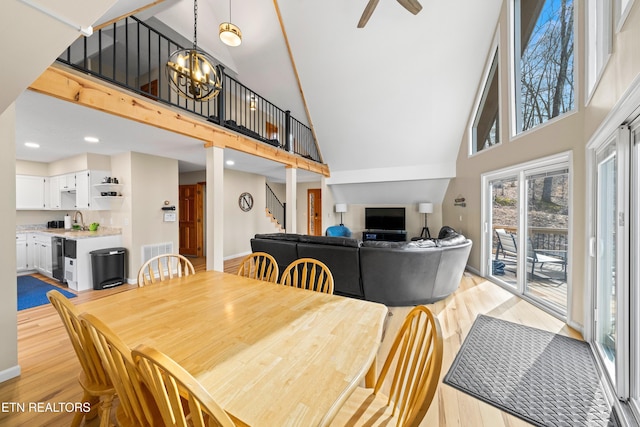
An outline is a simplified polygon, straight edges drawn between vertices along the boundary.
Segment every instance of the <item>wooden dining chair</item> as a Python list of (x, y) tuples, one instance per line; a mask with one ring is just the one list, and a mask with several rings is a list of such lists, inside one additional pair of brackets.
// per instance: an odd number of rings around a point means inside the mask
[(214, 400), (208, 392), (190, 373), (172, 359), (160, 351), (145, 345), (140, 345), (132, 351), (132, 356), (137, 368), (156, 402), (166, 426), (190, 426), (199, 427), (212, 426), (231, 427), (235, 425), (228, 415)]
[(82, 402), (90, 402), (91, 410), (87, 413), (80, 411), (76, 412), (70, 426), (79, 426), (84, 418), (91, 419), (97, 406), (99, 413), (101, 426), (108, 426), (112, 404), (116, 392), (102, 364), (99, 356), (86, 330), (81, 323), (76, 307), (61, 293), (55, 290), (50, 290), (47, 294), (48, 299), (57, 311), (66, 330), (81, 366), (81, 371), (78, 377), (79, 382), (84, 391)]
[(116, 412), (116, 419), (119, 426), (136, 426), (143, 427), (163, 425), (162, 418), (153, 398), (139, 374), (133, 361), (130, 348), (103, 322), (89, 313), (82, 313), (79, 318), (88, 332), (102, 361), (104, 367), (116, 390), (119, 400)]
[(192, 263), (185, 256), (178, 254), (163, 254), (150, 259), (143, 264), (138, 273), (138, 278), (137, 282), (139, 287), (177, 277), (187, 276), (191, 274), (195, 274), (195, 270)]
[(237, 273), (240, 276), (276, 283), (279, 275), (279, 267), (274, 257), (265, 252), (254, 252), (243, 259)]
[(325, 264), (318, 260), (310, 258), (300, 258), (287, 266), (280, 280), (280, 284), (305, 289), (332, 294), (334, 289), (334, 280), (331, 272)]
[[(373, 389), (357, 388), (347, 400), (334, 419), (332, 425), (339, 426), (376, 426), (381, 425), (418, 426), (425, 415), (435, 395), (441, 370), (443, 353), (443, 341), (439, 322), (426, 306), (416, 306), (407, 316), (394, 341)], [(380, 392), (392, 366), (396, 366), (388, 384), (390, 392), (388, 397)]]

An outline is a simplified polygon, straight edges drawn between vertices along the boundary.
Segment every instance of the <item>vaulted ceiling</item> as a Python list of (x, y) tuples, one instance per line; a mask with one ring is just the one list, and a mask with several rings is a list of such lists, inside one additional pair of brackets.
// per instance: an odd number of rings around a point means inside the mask
[[(355, 28), (367, 1), (312, 0), (198, 0), (198, 44), (238, 75), (240, 81), (314, 128), (324, 160), (330, 167), (332, 176), (328, 181), (337, 200), (349, 203), (395, 203), (423, 201), (441, 202), (449, 179), (455, 175), (455, 161), (484, 69), (502, 4), (502, 0), (421, 0), (423, 10), (414, 17), (395, 0), (381, 0), (365, 28)], [(142, 19), (158, 20), (189, 40), (193, 32), (193, 2), (189, 0), (166, 0), (136, 15)], [(228, 20), (230, 4), (232, 21), (242, 29), (243, 43), (232, 49), (222, 44), (217, 37), (218, 23)], [(150, 1), (119, 1), (97, 23), (120, 14), (122, 8), (140, 7)], [(374, 188), (385, 188), (384, 193)]]

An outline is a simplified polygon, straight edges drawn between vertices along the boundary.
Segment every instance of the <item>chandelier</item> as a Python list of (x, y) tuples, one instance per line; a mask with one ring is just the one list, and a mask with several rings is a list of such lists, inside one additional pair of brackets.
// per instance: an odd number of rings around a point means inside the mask
[(193, 47), (190, 49), (180, 49), (173, 52), (170, 56), (165, 68), (170, 85), (173, 90), (181, 96), (196, 101), (205, 101), (217, 96), (222, 87), (219, 75), (213, 59), (203, 51), (198, 49), (197, 44), (197, 0), (194, 0), (194, 26)]

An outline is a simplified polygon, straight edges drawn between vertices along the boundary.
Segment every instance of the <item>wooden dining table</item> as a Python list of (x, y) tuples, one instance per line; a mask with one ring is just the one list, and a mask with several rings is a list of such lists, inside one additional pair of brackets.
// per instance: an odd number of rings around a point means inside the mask
[(155, 347), (175, 360), (193, 375), (238, 424), (254, 426), (318, 426), (328, 424), (355, 387), (366, 378), (371, 379), (387, 313), (387, 308), (381, 304), (284, 286), (214, 271), (206, 271), (193, 275), (130, 290), (78, 305), (79, 311), (91, 313), (106, 323), (132, 349), (142, 343)]

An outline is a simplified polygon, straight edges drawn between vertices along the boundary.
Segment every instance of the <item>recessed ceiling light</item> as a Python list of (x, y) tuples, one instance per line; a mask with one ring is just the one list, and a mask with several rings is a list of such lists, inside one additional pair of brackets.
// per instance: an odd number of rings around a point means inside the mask
[(227, 160), (226, 163), (227, 165), (231, 166), (235, 164), (235, 161), (231, 160)]
[(84, 137), (84, 141), (91, 143), (98, 143), (99, 141), (100, 140), (96, 137), (86, 136), (88, 137)]
[(41, 146), (37, 143), (33, 142), (25, 142), (24, 146), (31, 148), (38, 148)]

